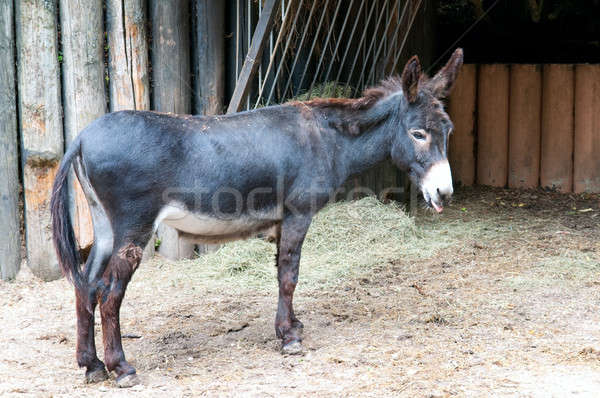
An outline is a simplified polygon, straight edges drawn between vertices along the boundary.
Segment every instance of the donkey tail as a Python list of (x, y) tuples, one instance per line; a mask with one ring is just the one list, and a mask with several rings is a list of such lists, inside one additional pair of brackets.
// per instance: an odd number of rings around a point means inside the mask
[(75, 288), (79, 291), (83, 291), (87, 285), (82, 274), (80, 265), (81, 261), (78, 245), (73, 228), (69, 206), (68, 179), (71, 164), (80, 151), (80, 142), (77, 138), (67, 150), (62, 160), (54, 182), (51, 200), (51, 213), (52, 221), (53, 241), (57, 256), (58, 261), (64, 276), (74, 284)]

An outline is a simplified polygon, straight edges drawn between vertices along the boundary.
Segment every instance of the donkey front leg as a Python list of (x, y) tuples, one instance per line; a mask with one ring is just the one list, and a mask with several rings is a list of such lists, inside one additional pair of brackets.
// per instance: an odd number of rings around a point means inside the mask
[(292, 303), (294, 291), (298, 281), (299, 263), (302, 245), (311, 220), (311, 216), (291, 216), (284, 219), (281, 225), (280, 235), (278, 241), (277, 259), (278, 273), (279, 295), (278, 308), (276, 316), (275, 326), (277, 337), (282, 339), (282, 352), (288, 354), (295, 354), (300, 353), (302, 349), (301, 342), (301, 330), (303, 325), (295, 316)]
[(138, 383), (136, 370), (126, 361), (122, 346), (119, 314), (122, 301), (129, 281), (141, 261), (143, 250), (132, 243), (121, 247), (118, 252), (113, 255), (103, 277), (105, 286), (100, 298), (100, 309), (102, 318), (103, 340), (105, 351), (104, 359), (108, 370), (116, 373), (118, 387), (129, 387)]

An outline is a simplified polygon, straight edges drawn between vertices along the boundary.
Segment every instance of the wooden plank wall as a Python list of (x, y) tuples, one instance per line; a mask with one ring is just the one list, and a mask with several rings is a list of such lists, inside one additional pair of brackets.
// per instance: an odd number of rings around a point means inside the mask
[[(5, 238), (0, 243), (0, 277), (7, 280), (14, 277), (20, 266), (21, 242), (18, 208), (20, 184), (23, 190), (27, 262), (34, 274), (45, 280), (55, 279), (61, 276), (52, 241), (49, 203), (53, 181), (65, 149), (88, 124), (108, 111), (154, 109), (167, 112), (215, 114), (223, 111), (224, 81), (225, 3), (206, 0), (187, 0), (174, 7), (172, 1), (120, 0), (30, 0), (0, 3), (0, 145), (5, 154), (0, 161), (0, 232)], [(71, 205), (75, 232), (82, 247), (88, 246), (93, 238), (93, 229), (87, 204), (76, 179), (71, 178), (73, 192)], [(175, 238), (163, 240), (167, 256), (174, 258), (194, 256), (194, 246)], [(154, 247), (151, 241), (144, 253), (151, 256)], [(150, 53), (154, 62), (151, 70)]]
[[(18, 269), (20, 245), (17, 214), (19, 157), (21, 166), (28, 265), (36, 275), (47, 280), (59, 277), (60, 273), (51, 241), (49, 202), (52, 183), (65, 146), (89, 123), (109, 110), (153, 108), (164, 112), (213, 114), (223, 111), (224, 95), (224, 52), (224, 3), (205, 0), (186, 0), (174, 8), (170, 1), (120, 0), (30, 0), (2, 3), (0, 8), (0, 144), (7, 155), (0, 161), (0, 181), (2, 192), (0, 207), (0, 228), (5, 239), (0, 243), (0, 278), (13, 278)], [(455, 179), (462, 185), (482, 184), (529, 188), (544, 186), (567, 192), (600, 192), (600, 65), (465, 65), (449, 103), (449, 111), (455, 124), (449, 151)], [(81, 194), (76, 194), (73, 205), (77, 235), (84, 246), (93, 236), (87, 205)], [(164, 235), (162, 253), (171, 258), (192, 257), (194, 247), (175, 236)], [(393, 173), (368, 184), (393, 183)], [(104, 67), (105, 51), (108, 51), (108, 68)], [(59, 54), (59, 19), (62, 50)], [(17, 55), (17, 71), (11, 61)]]
[(516, 188), (531, 188), (542, 187), (564, 192), (600, 192), (600, 94), (600, 65), (582, 64), (578, 65), (560, 64), (535, 65), (521, 64), (507, 65), (486, 64), (482, 65), (465, 65), (457, 81), (449, 102), (448, 111), (455, 125), (455, 130), (450, 140), (449, 155), (455, 183), (468, 186), (475, 183), (485, 185)]

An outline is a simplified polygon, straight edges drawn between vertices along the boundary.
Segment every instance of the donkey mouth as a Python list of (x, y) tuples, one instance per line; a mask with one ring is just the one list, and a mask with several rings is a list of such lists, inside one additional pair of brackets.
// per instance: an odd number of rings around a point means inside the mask
[(423, 192), (423, 195), (426, 203), (429, 208), (433, 208), (437, 213), (441, 213), (443, 210), (443, 204), (441, 203), (438, 204), (427, 192)]
[(430, 201), (430, 204), (437, 213), (441, 213), (443, 210), (443, 206), (441, 205), (436, 204), (434, 201)]

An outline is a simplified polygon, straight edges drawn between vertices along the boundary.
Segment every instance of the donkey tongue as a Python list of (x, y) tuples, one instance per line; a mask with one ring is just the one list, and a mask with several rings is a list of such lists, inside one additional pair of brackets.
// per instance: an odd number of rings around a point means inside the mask
[(435, 209), (437, 213), (441, 213), (443, 211), (443, 207), (438, 205), (433, 201), (431, 201), (431, 203), (434, 209)]

